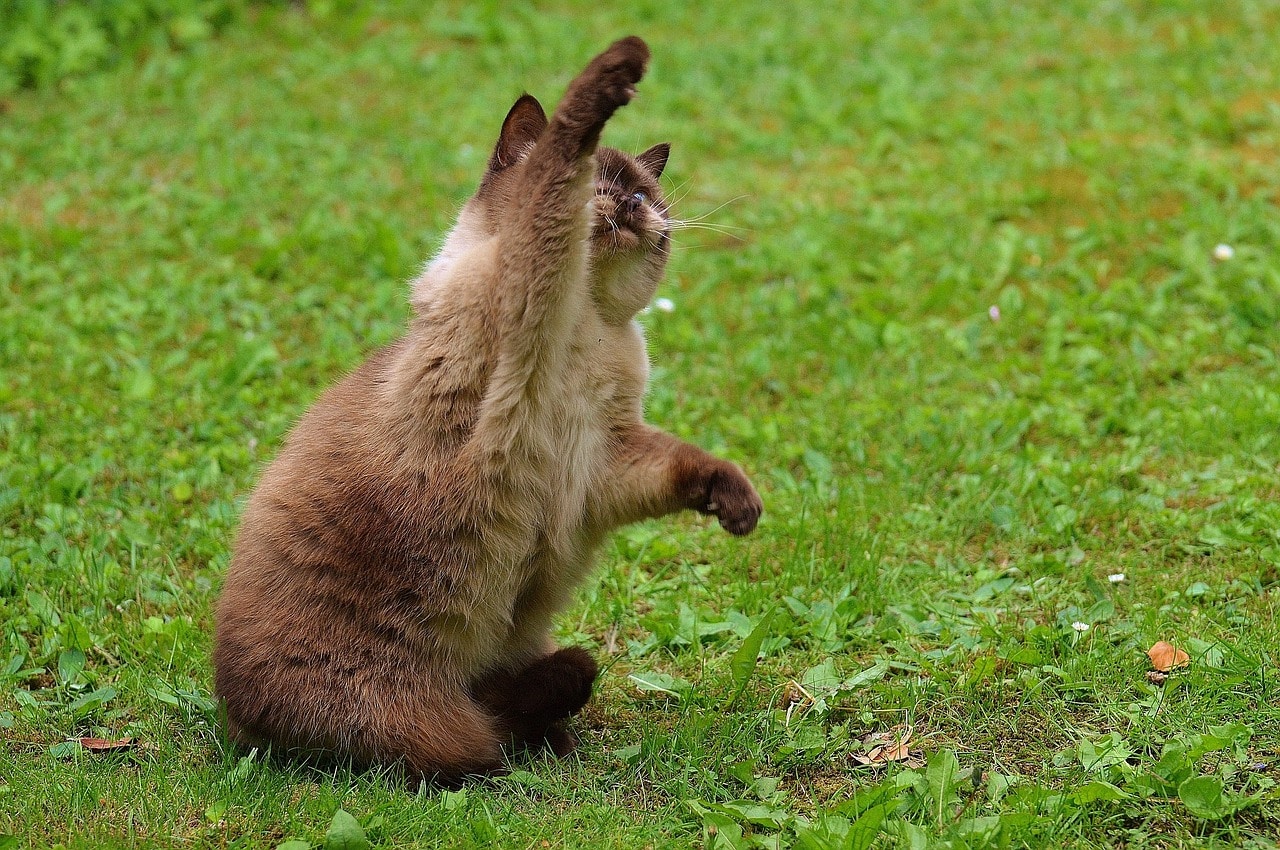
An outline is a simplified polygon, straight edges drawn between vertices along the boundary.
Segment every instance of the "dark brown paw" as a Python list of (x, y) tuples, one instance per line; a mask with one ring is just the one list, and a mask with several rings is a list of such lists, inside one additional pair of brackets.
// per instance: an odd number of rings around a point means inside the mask
[(762, 501), (745, 474), (735, 465), (726, 463), (714, 472), (708, 489), (709, 495), (704, 511), (717, 517), (722, 527), (733, 535), (741, 536), (750, 533), (756, 526), (763, 509)]
[(576, 748), (577, 742), (575, 736), (561, 725), (557, 724), (547, 728), (543, 742), (543, 746), (558, 758), (563, 758), (569, 755)]
[(565, 145), (580, 154), (589, 154), (594, 148), (605, 124), (617, 109), (629, 103), (636, 95), (636, 86), (643, 76), (649, 59), (649, 51), (643, 40), (633, 36), (619, 40), (592, 60), (571, 84), (552, 121)]
[(559, 696), (557, 709), (549, 713), (559, 717), (567, 717), (577, 714), (589, 701), (593, 685), (598, 673), (598, 666), (590, 654), (580, 647), (567, 647), (559, 650), (535, 666), (544, 682), (556, 684)]
[(629, 103), (636, 95), (635, 87), (643, 77), (649, 60), (649, 50), (644, 41), (637, 37), (631, 36), (616, 42), (592, 61), (578, 79), (585, 87), (598, 93), (599, 105), (610, 114), (616, 109)]

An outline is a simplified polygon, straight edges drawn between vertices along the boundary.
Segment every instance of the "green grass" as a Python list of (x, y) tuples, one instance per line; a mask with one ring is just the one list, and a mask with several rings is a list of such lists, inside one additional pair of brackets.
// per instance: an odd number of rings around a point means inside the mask
[[(0, 665), (0, 829), (18, 845), (275, 847), (289, 838), (321, 844), (339, 807), (357, 817), (376, 847), (804, 847), (970, 847), (1271, 847), (1280, 826), (1280, 695), (1274, 649), (1280, 641), (1280, 10), (1267, 2), (818, 4), (638, 2), (615, 14), (596, 4), (380, 4), (349, 16), (262, 9), (182, 54), (165, 50), (0, 102)], [(639, 100), (610, 123), (608, 141), (631, 150), (672, 141), (668, 185), (685, 217), (707, 213), (718, 231), (685, 231), (661, 292), (676, 308), (645, 316), (654, 362), (650, 420), (744, 464), (764, 493), (766, 517), (745, 543), (689, 516), (619, 533), (561, 630), (608, 660), (594, 701), (579, 722), (580, 755), (456, 793), (409, 793), (383, 779), (244, 759), (220, 741), (210, 703), (212, 611), (242, 499), (292, 423), (322, 389), (399, 331), (406, 316), (405, 282), (436, 247), (477, 180), (506, 107), (526, 88), (551, 104), (592, 53), (629, 31), (649, 40), (655, 59)], [(924, 766), (861, 767), (862, 736), (908, 724)], [(1146, 648), (1162, 638), (1189, 650), (1193, 661), (1162, 685), (1148, 682)], [(90, 754), (64, 742), (82, 736), (137, 738), (128, 753)], [(740, 649), (767, 614), (758, 666)]]

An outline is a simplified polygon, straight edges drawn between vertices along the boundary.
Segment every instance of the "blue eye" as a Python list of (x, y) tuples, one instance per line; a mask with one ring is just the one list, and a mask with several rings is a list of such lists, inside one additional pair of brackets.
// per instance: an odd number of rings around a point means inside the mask
[(639, 192), (635, 192), (632, 196), (633, 199), (641, 204), (647, 203), (648, 197), (644, 192), (640, 191)]

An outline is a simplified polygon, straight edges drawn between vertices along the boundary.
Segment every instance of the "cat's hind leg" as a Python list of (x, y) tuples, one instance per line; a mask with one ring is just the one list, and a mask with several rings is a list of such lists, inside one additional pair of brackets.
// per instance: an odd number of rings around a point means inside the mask
[(561, 722), (580, 712), (589, 699), (598, 671), (597, 664), (588, 652), (578, 647), (566, 647), (558, 650), (517, 671), (498, 671), (485, 675), (473, 689), (477, 700), (496, 715), (514, 744), (521, 748), (548, 748), (558, 756), (568, 755), (576, 743)]

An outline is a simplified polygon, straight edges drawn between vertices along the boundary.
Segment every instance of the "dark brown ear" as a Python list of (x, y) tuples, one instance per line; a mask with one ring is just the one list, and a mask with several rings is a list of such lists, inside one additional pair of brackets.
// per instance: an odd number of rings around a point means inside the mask
[(660, 143), (639, 154), (636, 158), (637, 163), (651, 174), (655, 180), (660, 177), (668, 160), (670, 149), (670, 143)]
[(537, 99), (526, 93), (519, 98), (508, 113), (503, 123), (500, 135), (489, 163), (489, 170), (499, 171), (516, 163), (522, 154), (537, 141), (548, 123), (545, 113)]

